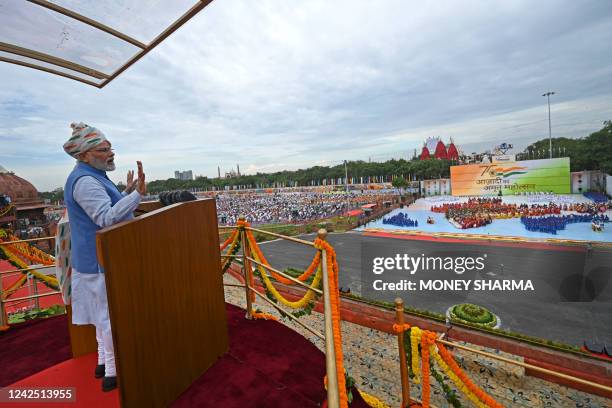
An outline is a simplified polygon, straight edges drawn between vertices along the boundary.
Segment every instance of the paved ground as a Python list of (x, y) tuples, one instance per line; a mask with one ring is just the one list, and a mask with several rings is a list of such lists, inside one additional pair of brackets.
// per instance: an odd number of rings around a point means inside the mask
[[(528, 246), (470, 241), (460, 242), (428, 241), (367, 236), (357, 233), (331, 234), (327, 239), (336, 249), (340, 266), (339, 286), (351, 288), (352, 292), (376, 299), (390, 301), (400, 295), (408, 306), (444, 313), (451, 305), (464, 302), (474, 303), (485, 306), (501, 318), (502, 328), (538, 337), (579, 345), (586, 339), (612, 344), (612, 250), (603, 248), (556, 247), (540, 244)], [(486, 256), (484, 270), (467, 272), (460, 275), (447, 271), (420, 271), (413, 275), (402, 271), (387, 271), (380, 275), (373, 275), (370, 260), (372, 256), (393, 256), (397, 254), (407, 254), (413, 257), (428, 256), (451, 257)], [(374, 277), (382, 279), (386, 282), (395, 282), (403, 279), (416, 281), (421, 280), (532, 280), (535, 291), (405, 291), (401, 292), (368, 290)], [(314, 253), (312, 248), (285, 241), (273, 241), (262, 245), (263, 252), (273, 266), (281, 270), (287, 267), (305, 268), (310, 262)], [(362, 271), (362, 263), (368, 264)]]

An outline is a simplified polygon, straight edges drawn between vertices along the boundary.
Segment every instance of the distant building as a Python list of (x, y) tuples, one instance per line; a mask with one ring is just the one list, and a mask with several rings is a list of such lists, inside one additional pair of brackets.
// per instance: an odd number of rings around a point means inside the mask
[(174, 172), (175, 176), (174, 178), (180, 180), (193, 180), (193, 175), (192, 170), (188, 170), (186, 171), (176, 171)]
[(233, 169), (229, 171), (231, 172), (225, 172), (225, 177), (226, 179), (231, 178), (239, 177), (239, 174)]
[(445, 145), (442, 140), (438, 137), (435, 138), (431, 137), (425, 141), (420, 157), (420, 160), (425, 160), (433, 158), (436, 159), (450, 160), (459, 161), (459, 153), (451, 137), (450, 145)]
[(14, 230), (17, 235), (22, 238), (30, 238), (29, 234), (35, 232), (39, 232), (38, 236), (47, 234), (49, 224), (44, 212), (47, 207), (39, 197), (38, 191), (30, 182), (8, 171), (0, 165), (0, 228), (8, 228)]

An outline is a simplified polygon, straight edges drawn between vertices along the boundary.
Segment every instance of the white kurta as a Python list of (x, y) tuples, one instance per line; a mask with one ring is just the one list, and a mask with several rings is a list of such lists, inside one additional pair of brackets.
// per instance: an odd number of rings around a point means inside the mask
[[(112, 338), (108, 307), (104, 273), (81, 273), (73, 268), (71, 277), (72, 313), (72, 322), (77, 325), (92, 324), (96, 326), (96, 335), (98, 343), (98, 364), (106, 364), (106, 376), (116, 376)], [(75, 200), (96, 225), (103, 228), (132, 217), (132, 213), (137, 207), (141, 199), (140, 194), (136, 191), (126, 195), (111, 207), (111, 200), (103, 185), (92, 176), (83, 176), (75, 183), (73, 194)]]

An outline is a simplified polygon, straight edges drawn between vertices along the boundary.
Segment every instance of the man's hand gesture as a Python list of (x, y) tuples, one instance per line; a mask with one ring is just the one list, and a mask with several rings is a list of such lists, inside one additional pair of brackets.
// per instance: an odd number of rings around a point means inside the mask
[(125, 192), (128, 194), (135, 190), (138, 180), (134, 180), (134, 174), (133, 170), (129, 170), (127, 174), (127, 179)]
[(137, 186), (137, 190), (141, 196), (142, 196), (146, 195), (146, 191), (145, 174), (143, 171), (142, 163), (141, 161), (137, 161), (138, 173)]

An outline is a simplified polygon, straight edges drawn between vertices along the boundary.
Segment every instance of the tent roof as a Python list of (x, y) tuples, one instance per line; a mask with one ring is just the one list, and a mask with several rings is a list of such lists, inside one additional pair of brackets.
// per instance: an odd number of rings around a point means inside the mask
[(213, 0), (174, 0), (170, 1), (150, 0), (51, 0), (28, 0), (24, 1), (0, 0), (0, 61), (40, 70), (102, 88), (155, 47), (209, 4)]

